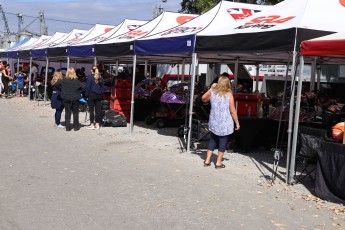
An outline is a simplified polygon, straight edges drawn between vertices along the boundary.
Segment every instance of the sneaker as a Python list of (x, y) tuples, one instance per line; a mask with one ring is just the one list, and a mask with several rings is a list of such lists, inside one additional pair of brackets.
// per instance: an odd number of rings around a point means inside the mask
[(86, 129), (90, 130), (94, 130), (95, 128), (95, 126), (91, 125), (89, 126), (87, 126)]
[(66, 127), (60, 124), (59, 125), (55, 125), (56, 128), (64, 128)]
[(100, 130), (100, 126), (97, 122), (94, 128), (98, 130), (99, 128)]

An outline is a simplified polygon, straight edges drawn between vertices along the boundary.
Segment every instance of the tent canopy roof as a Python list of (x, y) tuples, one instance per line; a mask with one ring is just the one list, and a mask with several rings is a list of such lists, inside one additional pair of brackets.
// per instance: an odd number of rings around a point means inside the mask
[(341, 57), (345, 58), (345, 32), (339, 32), (341, 33), (337, 33), (305, 41), (302, 42), (301, 47), (301, 51), (302, 55), (309, 56), (322, 56), (337, 57)]

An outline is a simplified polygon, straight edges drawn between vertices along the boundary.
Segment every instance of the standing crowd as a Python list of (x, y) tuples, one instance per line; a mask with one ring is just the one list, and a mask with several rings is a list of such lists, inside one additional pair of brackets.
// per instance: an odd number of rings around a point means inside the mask
[[(104, 81), (102, 75), (106, 74), (100, 66), (94, 65), (91, 69), (91, 75), (86, 77), (85, 72), (85, 68), (78, 69), (68, 68), (65, 75), (59, 70), (55, 71), (52, 75), (50, 83), (51, 89), (51, 106), (55, 111), (55, 127), (65, 129), (67, 132), (72, 130), (77, 131), (80, 129), (79, 116), (79, 106), (81, 101), (86, 101), (89, 108), (90, 118), (90, 125), (85, 128), (91, 130), (100, 129), (101, 117), (102, 101), (104, 89)], [(215, 149), (218, 149), (218, 155), (215, 164), (215, 169), (220, 169), (225, 167), (222, 161), (229, 135), (240, 128), (240, 126), (235, 106), (228, 73), (223, 73), (211, 86), (209, 90), (202, 96), (202, 102), (211, 104), (211, 109), (208, 122), (210, 134), (210, 139), (207, 146), (207, 154), (203, 165), (206, 167), (211, 165), (211, 158)], [(9, 87), (15, 85), (16, 94), (20, 97), (28, 94), (28, 83), (31, 79), (36, 86), (39, 81), (39, 77), (35, 74), (39, 71), (31, 70), (33, 74), (30, 79), (22, 70), (15, 73), (12, 78), (10, 65), (0, 61), (0, 73), (1, 77), (0, 86), (1, 92), (0, 96), (8, 99), (9, 93)], [(62, 111), (65, 110), (65, 127), (61, 123)]]
[[(55, 126), (59, 128), (65, 128), (67, 132), (72, 130), (77, 131), (80, 129), (79, 118), (79, 110), (80, 100), (86, 98), (88, 104), (91, 124), (86, 129), (100, 129), (101, 113), (101, 105), (102, 95), (104, 91), (104, 83), (98, 67), (95, 64), (91, 69), (91, 75), (87, 77), (86, 84), (78, 78), (76, 71), (74, 68), (67, 69), (65, 77), (60, 71), (55, 72), (51, 82), (52, 88), (51, 107), (56, 110), (55, 115)], [(62, 126), (60, 121), (62, 112), (65, 108), (65, 126)], [(73, 115), (73, 120), (71, 123), (71, 118)]]

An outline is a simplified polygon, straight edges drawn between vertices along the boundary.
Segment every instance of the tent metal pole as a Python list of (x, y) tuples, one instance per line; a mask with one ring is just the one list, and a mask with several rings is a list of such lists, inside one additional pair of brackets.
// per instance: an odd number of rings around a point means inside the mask
[(45, 76), (44, 91), (44, 100), (45, 104), (47, 100), (47, 82), (48, 78), (49, 64), (49, 60), (47, 56), (46, 58), (46, 63)]
[(189, 119), (188, 128), (187, 147), (187, 152), (190, 152), (191, 139), (192, 121), (193, 110), (194, 96), (195, 84), (196, 70), (197, 62), (198, 62), (196, 53), (193, 53), (192, 56), (192, 66), (191, 81), (190, 92), (189, 111)]
[(291, 73), (291, 95), (290, 99), (289, 116), (288, 128), (287, 132), (288, 136), (287, 155), (286, 174), (286, 183), (290, 184), (291, 183), (289, 180), (290, 177), (289, 172), (290, 164), (291, 144), (292, 124), (293, 123), (294, 107), (295, 97), (294, 99), (295, 89), (295, 78), (296, 66), (296, 62), (297, 52), (293, 50), (292, 70)]
[[(256, 81), (255, 92), (258, 92), (259, 88), (259, 65), (257, 62), (256, 67)], [(251, 91), (250, 93), (252, 93)]]
[(116, 60), (116, 66), (115, 75), (118, 76), (119, 72), (119, 60)]
[(184, 81), (185, 73), (185, 59), (183, 59), (182, 64), (182, 74), (181, 81)]
[[(19, 70), (20, 60), (18, 56), (17, 61), (17, 71), (16, 69), (17, 73), (18, 74), (19, 74)], [(18, 84), (16, 84), (16, 91), (15, 95), (18, 96)]]
[(321, 67), (319, 64), (317, 67), (317, 90), (320, 90), (320, 86), (321, 76)]
[(312, 63), (311, 68), (311, 72), (310, 87), (310, 91), (313, 91), (315, 88), (316, 70), (315, 72), (316, 68), (316, 57), (315, 57)]
[(179, 82), (180, 76), (180, 64), (177, 64), (177, 78)]
[(134, 133), (133, 132), (134, 123), (133, 125), (134, 116), (134, 94), (135, 84), (136, 72), (135, 68), (136, 68), (137, 57), (135, 54), (133, 57), (133, 68), (132, 86), (131, 99), (131, 103), (130, 120), (130, 133)]
[(299, 120), (300, 108), (301, 96), (303, 80), (304, 59), (302, 55), (300, 58), (300, 67), (298, 83), (297, 94), (296, 104), (295, 115), (294, 123), (293, 136), (291, 154), (291, 162), (289, 171), (289, 179), (290, 183), (293, 183), (294, 181), (295, 161), (296, 159), (296, 152), (297, 142), (298, 132)]
[(70, 57), (68, 55), (67, 60), (67, 69), (71, 68), (70, 67)]
[(147, 76), (148, 68), (148, 60), (145, 60), (144, 72), (145, 78)]
[(97, 57), (95, 55), (94, 60), (94, 65), (97, 65)]
[(31, 94), (31, 84), (32, 78), (31, 80), (32, 74), (32, 57), (30, 57), (29, 68), (29, 73), (28, 78), (29, 82), (28, 87), (28, 98), (30, 102)]
[(234, 75), (234, 86), (235, 92), (237, 91), (238, 79), (238, 72), (239, 62), (239, 58), (236, 58), (235, 64)]

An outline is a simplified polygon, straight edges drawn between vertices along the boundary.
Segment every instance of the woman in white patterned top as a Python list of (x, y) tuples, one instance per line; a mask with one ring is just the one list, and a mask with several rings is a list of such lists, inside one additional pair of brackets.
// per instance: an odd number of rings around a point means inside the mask
[(215, 168), (218, 169), (225, 168), (225, 166), (222, 162), (223, 157), (226, 147), (229, 135), (233, 133), (234, 129), (234, 122), (235, 124), (235, 130), (239, 130), (240, 126), (237, 114), (234, 103), (234, 98), (232, 93), (229, 79), (229, 75), (227, 73), (223, 73), (219, 78), (217, 83), (212, 84), (211, 88), (202, 96), (202, 102), (211, 102), (211, 108), (209, 120), (209, 130), (211, 134), (210, 139), (207, 146), (207, 156), (204, 162), (205, 167), (211, 165), (211, 159), (213, 151), (218, 147), (218, 155), (217, 160), (215, 164)]

